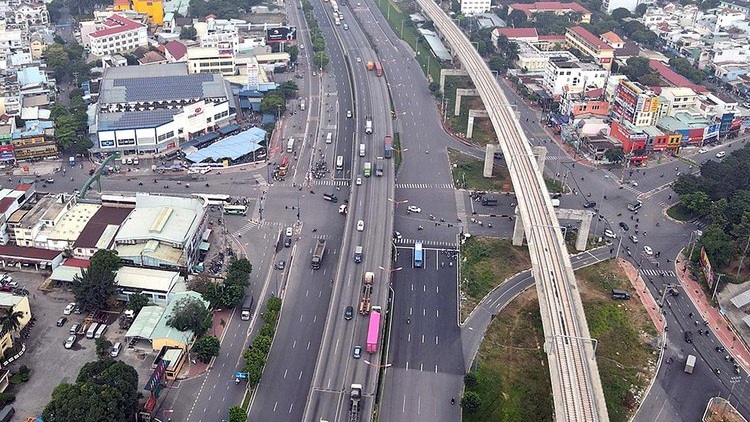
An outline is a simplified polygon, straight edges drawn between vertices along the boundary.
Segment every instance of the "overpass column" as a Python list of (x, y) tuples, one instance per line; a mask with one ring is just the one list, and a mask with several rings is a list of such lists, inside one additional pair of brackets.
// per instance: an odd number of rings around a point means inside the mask
[(524, 233), (524, 229), (523, 224), (520, 217), (519, 218), (518, 205), (515, 208), (515, 217), (513, 233), (512, 244), (515, 246), (523, 246)]
[(543, 146), (533, 146), (532, 149), (534, 155), (535, 155), (540, 172), (543, 174), (544, 167), (546, 159), (547, 148)]
[(487, 178), (491, 178), (493, 174), (494, 162), (494, 154), (496, 150), (496, 145), (492, 144), (487, 144), (486, 147), (485, 157), (484, 160), (483, 177)]
[(467, 131), (466, 135), (468, 139), (472, 138), (473, 134), (473, 129), (474, 121), (476, 117), (487, 117), (489, 116), (488, 112), (484, 110), (480, 110), (470, 109), (468, 114)]
[(591, 225), (592, 220), (594, 213), (588, 212), (579, 220), (581, 221), (579, 230), (576, 241), (576, 249), (580, 251), (585, 251), (586, 249), (588, 236)]
[(468, 76), (468, 72), (466, 70), (456, 69), (442, 69), (440, 73), (440, 91), (444, 93), (445, 85), (445, 78), (448, 76)]
[(464, 96), (478, 96), (479, 94), (476, 89), (469, 89), (458, 88), (456, 91), (456, 102), (454, 108), (454, 116), (460, 116), (461, 101)]

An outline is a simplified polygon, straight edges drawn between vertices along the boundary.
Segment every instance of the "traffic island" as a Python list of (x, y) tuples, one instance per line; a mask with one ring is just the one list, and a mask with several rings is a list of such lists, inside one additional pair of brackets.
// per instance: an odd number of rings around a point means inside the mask
[[(544, 349), (544, 334), (535, 290), (528, 289), (497, 314), (487, 331), (470, 373), (467, 377), (466, 390), (478, 394), (480, 401), (479, 410), (474, 413), (463, 412), (463, 421), (553, 420), (554, 409), (551, 400), (551, 389), (547, 359)], [(632, 289), (626, 275), (613, 260), (577, 270), (576, 274), (591, 336), (599, 341), (596, 351), (600, 375), (610, 418), (612, 422), (625, 422), (635, 413), (648, 383), (654, 376), (659, 352), (657, 331), (639, 300), (616, 301), (611, 298), (611, 289)]]

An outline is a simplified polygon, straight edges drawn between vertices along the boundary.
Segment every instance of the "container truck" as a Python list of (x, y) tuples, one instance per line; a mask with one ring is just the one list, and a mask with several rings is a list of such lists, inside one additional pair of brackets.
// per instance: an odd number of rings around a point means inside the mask
[(393, 140), (391, 136), (385, 136), (384, 139), (384, 157), (388, 159), (392, 158), (393, 146)]
[(368, 71), (372, 71), (374, 68), (374, 62), (370, 61), (368, 61), (367, 64), (367, 69)]
[(326, 240), (322, 239), (318, 239), (316, 245), (315, 245), (311, 262), (311, 267), (314, 269), (319, 269), (324, 255), (326, 244)]
[(251, 316), (251, 313), (254, 300), (254, 298), (252, 295), (248, 297), (247, 296), (243, 304), (241, 311), (241, 320), (246, 321), (250, 320)]
[(374, 306), (370, 315), (370, 321), (369, 321), (367, 338), (366, 349), (368, 353), (376, 353), (378, 349), (378, 344), (380, 333), (379, 333), (381, 317), (381, 308), (378, 306)]

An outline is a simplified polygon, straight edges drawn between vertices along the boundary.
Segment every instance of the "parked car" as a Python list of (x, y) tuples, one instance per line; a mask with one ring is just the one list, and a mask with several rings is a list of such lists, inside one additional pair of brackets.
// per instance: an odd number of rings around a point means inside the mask
[(709, 148), (703, 147), (698, 150), (698, 152), (699, 154), (703, 154), (707, 152)]
[(69, 303), (65, 308), (63, 312), (64, 315), (69, 315), (72, 313), (76, 306), (76, 303)]
[(420, 213), (421, 212), (421, 208), (417, 206), (413, 205), (409, 205), (407, 208), (408, 211), (416, 213)]
[(63, 316), (63, 317), (58, 318), (58, 319), (56, 323), (57, 327), (61, 327), (64, 326), (68, 319), (66, 319), (68, 318)]
[(594, 208), (596, 206), (596, 202), (592, 201), (586, 201), (583, 205), (584, 208)]
[(73, 335), (72, 335), (68, 337), (64, 344), (65, 349), (70, 349), (73, 347), (77, 340), (77, 336)]
[(121, 350), (122, 345), (121, 344), (120, 342), (116, 342), (112, 347), (110, 352), (110, 356), (113, 357), (113, 358), (118, 356)]
[(285, 235), (288, 237), (292, 237), (293, 233), (293, 228), (291, 227), (287, 227), (285, 231)]
[(79, 328), (80, 328), (80, 324), (76, 324), (78, 323), (74, 324), (70, 327), (69, 332), (71, 334), (76, 334)]
[(603, 234), (604, 234), (605, 237), (612, 238), (612, 239), (616, 238), (616, 234), (610, 229), (606, 229)]

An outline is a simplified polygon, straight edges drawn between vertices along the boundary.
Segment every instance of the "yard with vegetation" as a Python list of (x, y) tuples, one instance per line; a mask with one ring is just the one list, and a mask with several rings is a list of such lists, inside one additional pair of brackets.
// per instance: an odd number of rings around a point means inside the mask
[[(553, 407), (546, 355), (543, 350), (544, 337), (535, 290), (529, 290), (521, 295), (498, 314), (490, 326), (480, 349), (475, 368), (467, 378), (467, 392), (477, 393), (480, 403), (479, 410), (473, 414), (464, 410), (464, 422), (552, 421)], [(653, 375), (658, 350), (654, 347), (656, 331), (639, 300), (613, 301), (610, 297), (610, 289), (615, 288), (632, 289), (625, 276), (613, 260), (582, 269), (576, 273), (591, 335), (599, 340), (597, 351), (599, 370), (610, 418), (614, 422), (626, 422), (638, 406), (636, 399)]]
[(485, 178), (483, 175), (483, 169), (484, 165), (483, 161), (461, 153), (457, 151), (449, 149), (448, 153), (454, 182), (454, 186), (469, 190), (479, 190), (493, 192), (511, 191), (512, 187), (510, 177), (507, 168), (496, 164), (493, 169), (493, 178)]

